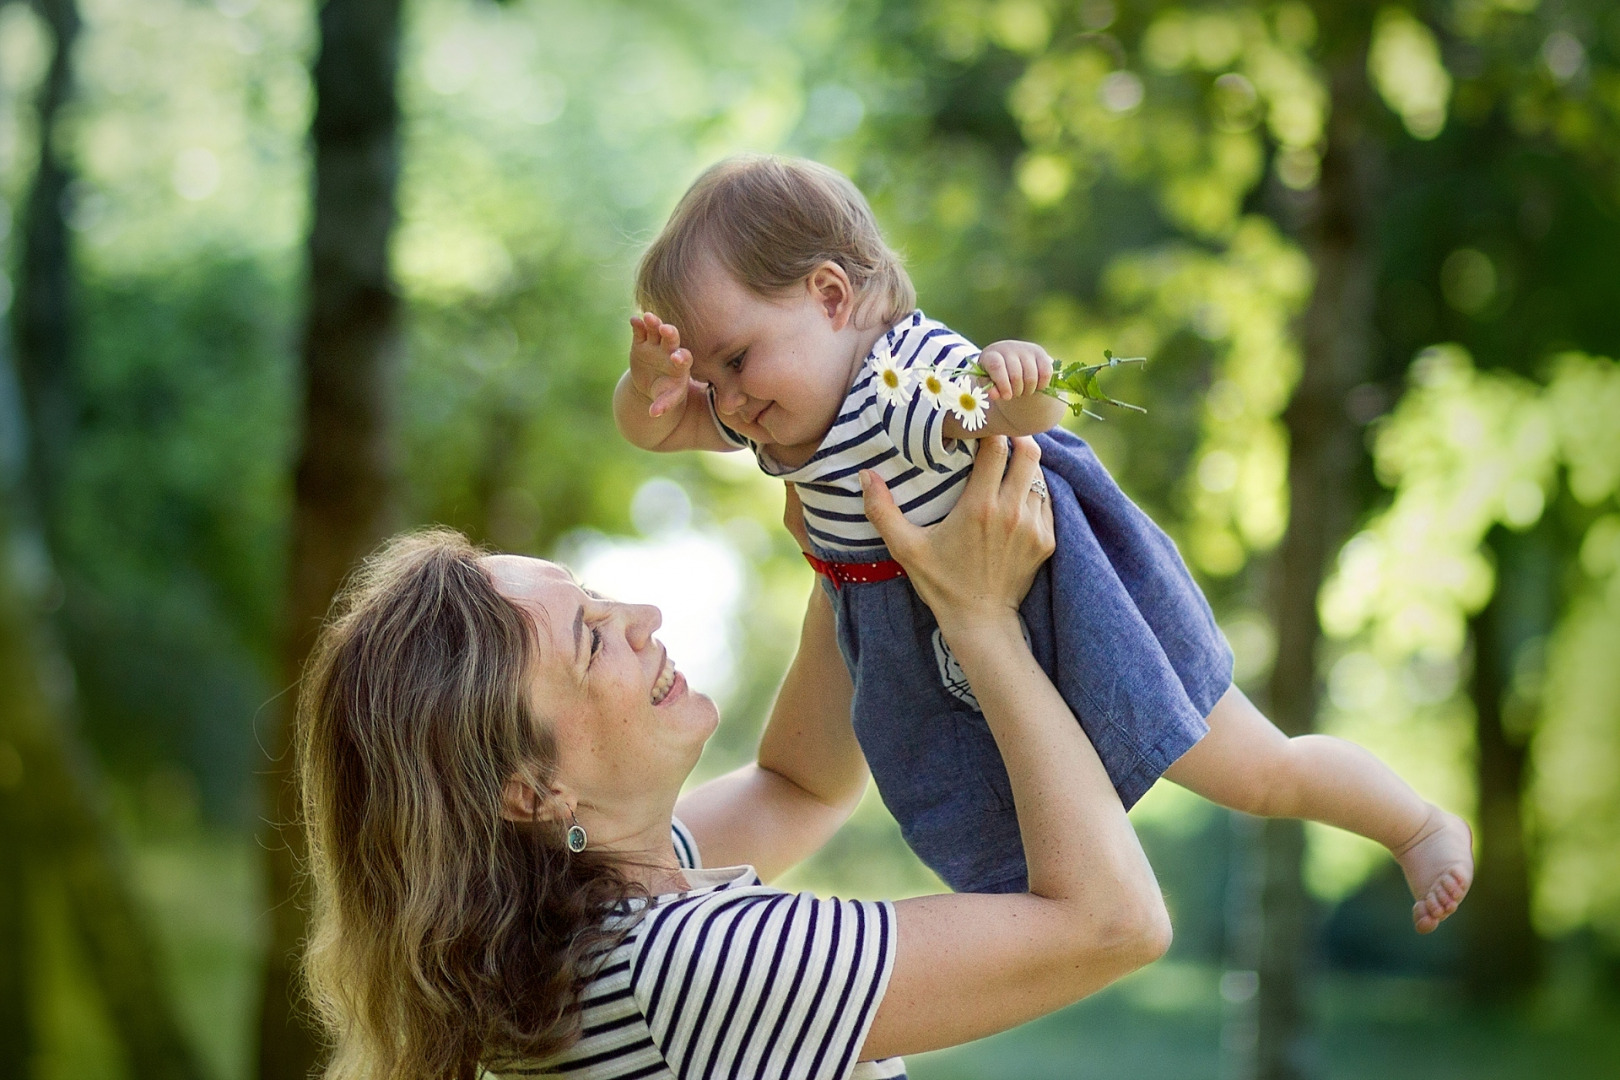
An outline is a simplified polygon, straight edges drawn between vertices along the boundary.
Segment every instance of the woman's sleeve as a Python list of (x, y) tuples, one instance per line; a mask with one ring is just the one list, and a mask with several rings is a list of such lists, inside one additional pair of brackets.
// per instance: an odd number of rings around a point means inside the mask
[(789, 894), (761, 887), (711, 893), (679, 901), (650, 914), (632, 974), (634, 991), (655, 1043), (673, 1073), (684, 1080), (717, 1077), (757, 1080), (791, 1077), (809, 1080), (845, 1080), (853, 1069), (892, 970), (895, 946), (895, 912), (888, 902), (821, 900), (810, 894)]
[(695, 838), (686, 826), (678, 818), (672, 818), (672, 841), (679, 866), (684, 869), (702, 869), (701, 858)]

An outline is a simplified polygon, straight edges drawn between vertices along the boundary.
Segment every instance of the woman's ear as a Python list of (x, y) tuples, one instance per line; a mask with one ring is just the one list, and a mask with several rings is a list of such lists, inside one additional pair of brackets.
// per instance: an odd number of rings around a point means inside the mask
[(834, 333), (840, 331), (849, 324), (854, 314), (856, 298), (853, 287), (844, 269), (835, 262), (826, 261), (816, 268), (807, 279), (807, 285), (812, 297), (821, 307), (831, 322)]
[(562, 792), (555, 790), (543, 793), (529, 780), (520, 775), (514, 775), (503, 785), (501, 814), (505, 819), (517, 822), (560, 821), (570, 816), (568, 806)]

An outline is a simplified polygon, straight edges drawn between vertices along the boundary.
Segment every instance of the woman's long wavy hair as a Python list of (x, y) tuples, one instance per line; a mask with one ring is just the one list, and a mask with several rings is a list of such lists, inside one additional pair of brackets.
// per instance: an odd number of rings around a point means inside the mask
[(557, 823), (507, 821), (502, 815), (502, 789), (514, 774), (545, 792), (555, 763), (554, 743), (531, 705), (525, 679), (538, 645), (526, 614), (498, 593), (478, 561), (483, 553), (449, 529), (397, 537), (367, 562), (345, 589), (306, 669), (299, 700), (298, 767), (316, 906), (304, 969), (311, 997), (335, 1045), (327, 1076), (336, 1080), (472, 1080), (479, 1070), (545, 1059), (577, 1038), (580, 991), (617, 935), (603, 923), (612, 909), (638, 891), (602, 856), (569, 853)]

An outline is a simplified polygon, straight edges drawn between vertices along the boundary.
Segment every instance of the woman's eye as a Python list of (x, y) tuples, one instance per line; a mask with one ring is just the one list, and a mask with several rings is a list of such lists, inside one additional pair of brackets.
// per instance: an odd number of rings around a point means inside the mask
[(591, 626), (591, 649), (590, 660), (593, 661), (597, 654), (600, 652), (602, 643), (602, 636), (600, 631), (596, 626)]

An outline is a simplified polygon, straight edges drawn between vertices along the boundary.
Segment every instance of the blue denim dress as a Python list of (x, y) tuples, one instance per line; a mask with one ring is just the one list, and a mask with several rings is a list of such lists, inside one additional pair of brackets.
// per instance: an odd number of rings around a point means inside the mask
[[(1204, 718), (1231, 684), (1232, 653), (1172, 541), (1122, 492), (1083, 440), (1060, 428), (1037, 437), (1054, 514), (1056, 551), (1039, 573), (1020, 610), (1031, 650), (1085, 729), (1125, 807), (1133, 806), (1159, 776), (1209, 730)], [(989, 727), (927, 608), (906, 578), (834, 588), (823, 578), (836, 612), (839, 646), (854, 681), (853, 726), (885, 804), (899, 824), (906, 843), (953, 889), (964, 892), (1018, 892), (1027, 888), (1027, 870), (1008, 777)], [(815, 554), (832, 562), (865, 562), (888, 558), (882, 550), (856, 554), (822, 549)]]

